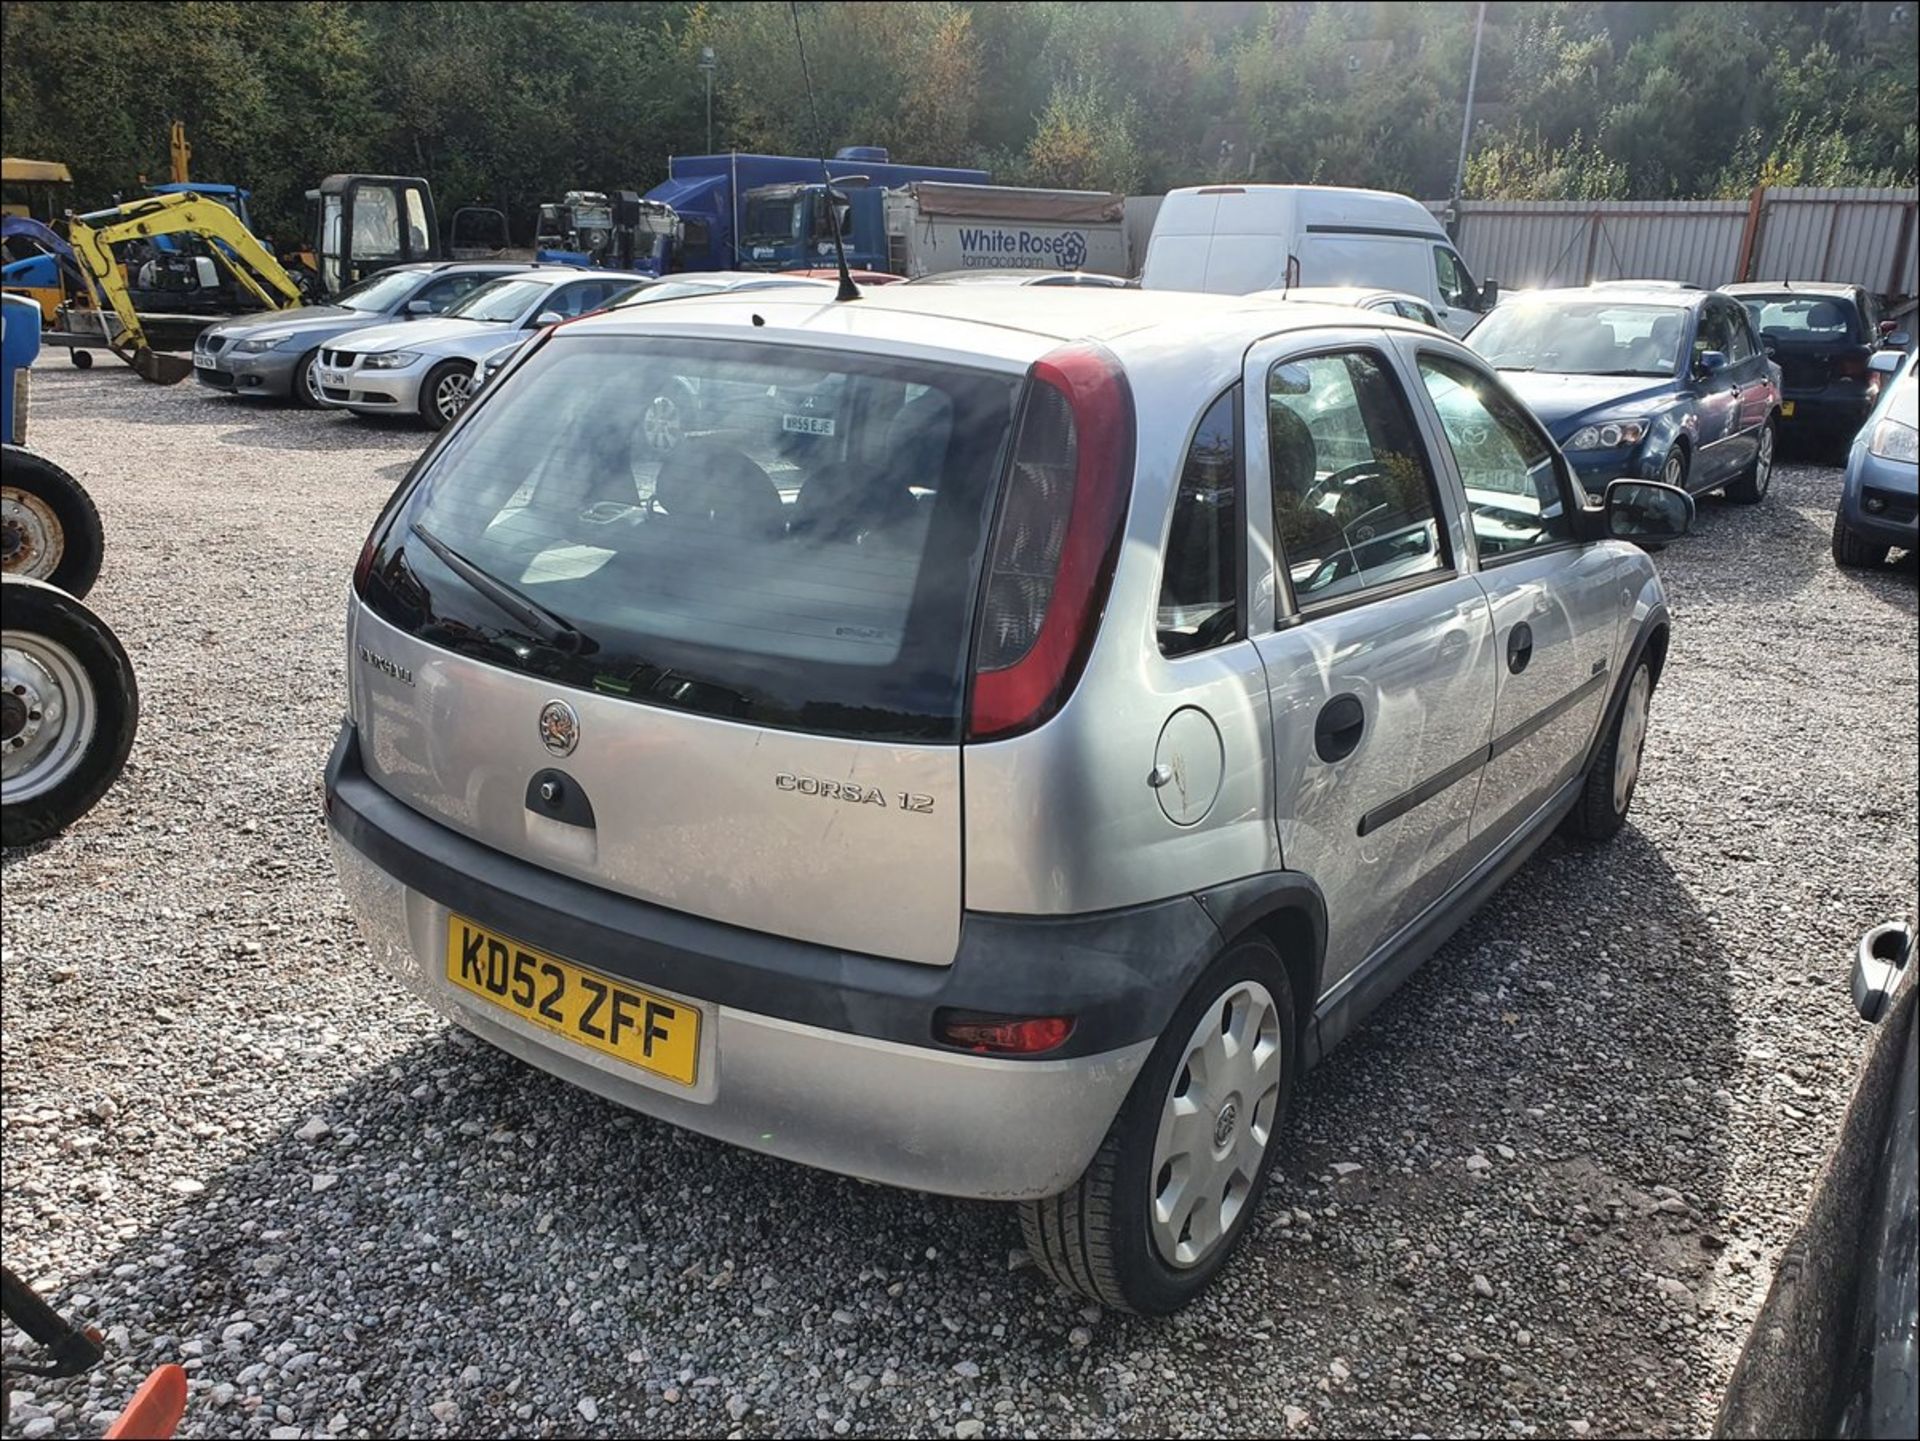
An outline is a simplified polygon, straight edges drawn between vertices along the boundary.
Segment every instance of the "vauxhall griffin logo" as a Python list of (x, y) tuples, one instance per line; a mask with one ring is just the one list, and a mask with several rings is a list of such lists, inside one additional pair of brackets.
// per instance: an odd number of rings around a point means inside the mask
[(539, 733), (546, 749), (558, 756), (571, 754), (578, 744), (580, 726), (577, 714), (571, 705), (561, 700), (554, 700), (547, 703), (540, 712), (538, 722)]

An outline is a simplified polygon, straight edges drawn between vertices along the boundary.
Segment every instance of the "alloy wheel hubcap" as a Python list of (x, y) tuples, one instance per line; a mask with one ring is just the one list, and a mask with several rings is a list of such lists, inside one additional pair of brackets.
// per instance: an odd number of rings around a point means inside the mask
[(57, 786), (77, 768), (92, 737), (98, 718), (94, 690), (77, 658), (64, 646), (41, 634), (8, 633), (0, 650), (0, 778), (8, 805), (27, 801)]
[(1682, 464), (1677, 454), (1668, 457), (1663, 467), (1662, 481), (1670, 485), (1679, 486), (1682, 481)]
[(1243, 1211), (1271, 1139), (1279, 1099), (1284, 1047), (1272, 994), (1259, 982), (1244, 979), (1230, 987), (1204, 1012), (1189, 1039), (1164, 1101), (1153, 1154), (1149, 1222), (1155, 1247), (1166, 1264), (1183, 1269), (1198, 1265), (1214, 1253)]
[(1620, 733), (1617, 744), (1613, 786), (1613, 801), (1617, 813), (1625, 814), (1641, 769), (1643, 747), (1648, 728), (1650, 693), (1650, 674), (1644, 665), (1637, 670), (1632, 682), (1622, 715)]
[(443, 377), (436, 390), (436, 405), (443, 418), (450, 421), (458, 416), (464, 408), (469, 396), (470, 382), (468, 377), (456, 374)]
[(305, 386), (311, 398), (317, 403), (324, 399), (317, 365), (309, 363), (305, 368)]
[(1772, 426), (1763, 429), (1760, 439), (1755, 472), (1756, 487), (1761, 494), (1765, 494), (1770, 483), (1774, 446), (1774, 434)]
[(64, 529), (52, 508), (42, 498), (15, 487), (0, 487), (0, 562), (6, 574), (44, 580), (50, 578), (60, 563), (64, 550)]

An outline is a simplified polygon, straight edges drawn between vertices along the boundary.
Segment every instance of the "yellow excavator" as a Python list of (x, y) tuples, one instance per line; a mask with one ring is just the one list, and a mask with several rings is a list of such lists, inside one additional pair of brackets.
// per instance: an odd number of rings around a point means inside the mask
[[(163, 317), (142, 317), (133, 304), (124, 270), (113, 254), (113, 246), (168, 235), (196, 234), (208, 242), (207, 249), (266, 310), (299, 306), (305, 299), (296, 281), (227, 207), (189, 191), (148, 196), (108, 209), (69, 217), (67, 240), (81, 269), (104, 304), (98, 307), (61, 307), (65, 333), (46, 336), (50, 344), (99, 344), (82, 326), (103, 336), (107, 348), (127, 362), (144, 380), (173, 385), (192, 375), (192, 362), (184, 357), (165, 354), (151, 343), (147, 327)], [(205, 317), (197, 317), (192, 328), (204, 326)]]

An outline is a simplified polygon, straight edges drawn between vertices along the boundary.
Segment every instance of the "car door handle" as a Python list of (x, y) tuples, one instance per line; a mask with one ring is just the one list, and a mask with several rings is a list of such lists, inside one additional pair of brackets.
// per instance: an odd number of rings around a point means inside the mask
[(1520, 622), (1515, 625), (1509, 633), (1506, 649), (1507, 666), (1510, 672), (1517, 675), (1525, 670), (1530, 662), (1534, 646), (1533, 633), (1528, 623)]
[(1317, 718), (1315, 728), (1315, 750), (1320, 759), (1331, 764), (1346, 758), (1357, 749), (1365, 729), (1365, 711), (1358, 698), (1350, 694), (1342, 694), (1331, 699), (1324, 705)]

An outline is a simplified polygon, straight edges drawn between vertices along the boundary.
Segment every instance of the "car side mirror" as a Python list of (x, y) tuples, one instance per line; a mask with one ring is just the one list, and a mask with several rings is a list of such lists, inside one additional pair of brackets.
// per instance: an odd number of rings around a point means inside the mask
[(405, 313), (410, 317), (431, 315), (436, 313), (435, 308), (432, 303), (423, 299), (415, 299), (408, 302), (405, 307)]
[(1651, 547), (1658, 547), (1687, 535), (1695, 515), (1694, 498), (1681, 488), (1659, 482), (1631, 479), (1618, 479), (1607, 485), (1604, 501), (1607, 534), (1612, 538), (1630, 541)]
[(1890, 351), (1903, 352), (1912, 345), (1912, 336), (1906, 331), (1888, 331), (1883, 333), (1880, 344), (1883, 348)]
[(1906, 922), (1891, 922), (1868, 930), (1859, 943), (1851, 973), (1851, 987), (1854, 1003), (1863, 1020), (1875, 1024), (1885, 1015), (1890, 1000), (1912, 953), (1913, 932)]
[(1484, 312), (1493, 310), (1498, 302), (1500, 289), (1498, 280), (1489, 278), (1482, 283), (1479, 294), (1479, 309)]
[(1905, 359), (1904, 350), (1896, 350), (1889, 348), (1884, 348), (1873, 353), (1869, 358), (1868, 364), (1870, 371), (1886, 375), (1897, 373)]
[(1703, 378), (1711, 376), (1728, 366), (1728, 358), (1726, 353), (1716, 350), (1708, 350), (1697, 354), (1694, 364), (1695, 374)]
[(535, 327), (542, 328), (559, 323), (567, 317), (558, 312), (549, 310), (541, 312), (536, 318), (534, 322)]

